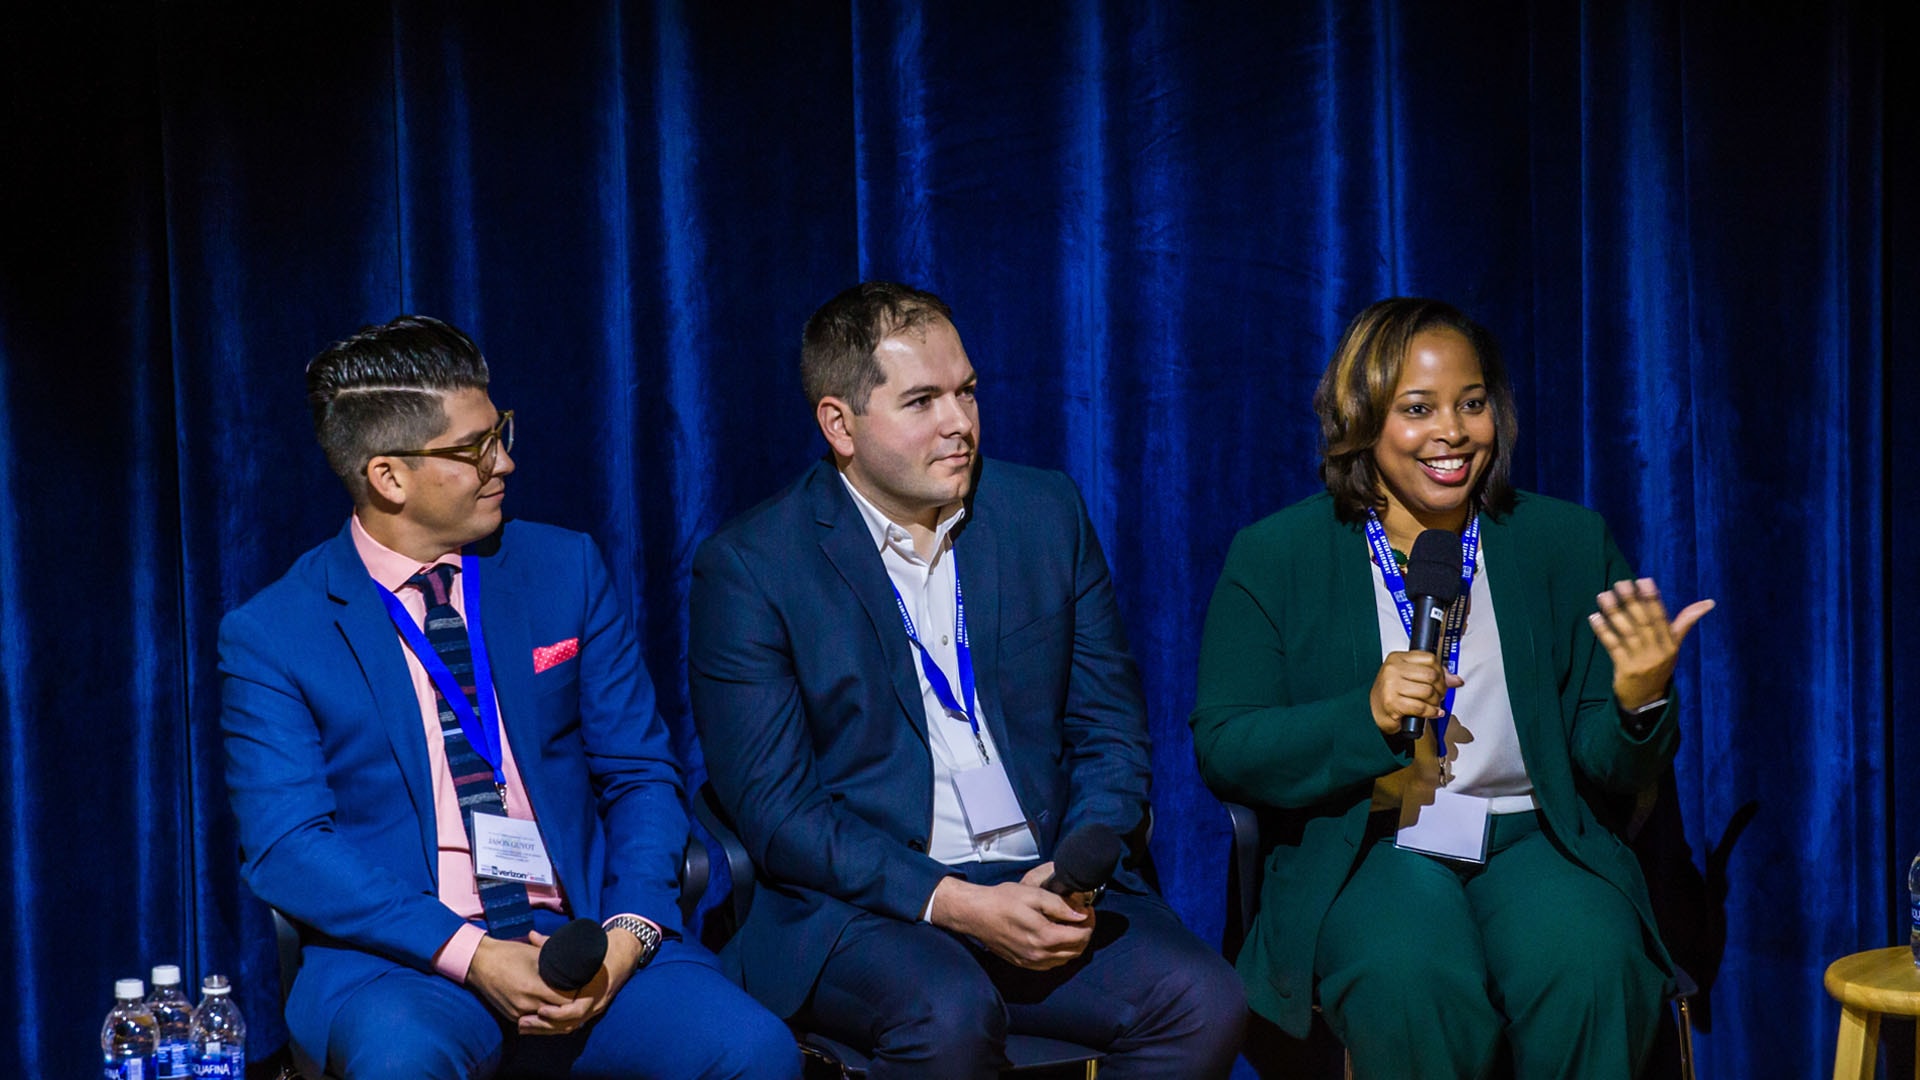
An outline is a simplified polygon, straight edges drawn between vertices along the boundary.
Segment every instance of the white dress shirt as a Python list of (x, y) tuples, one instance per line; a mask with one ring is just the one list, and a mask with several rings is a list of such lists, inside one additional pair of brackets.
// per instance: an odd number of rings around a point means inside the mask
[[(937, 525), (932, 558), (919, 557), (909, 530), (890, 520), (841, 474), (841, 478), (869, 529), (888, 574), (923, 644), (956, 695), (962, 693), (957, 658), (956, 564), (950, 534), (966, 515), (959, 505)], [(933, 770), (933, 819), (928, 855), (948, 865), (971, 861), (994, 862), (1037, 860), (1038, 844), (1029, 826), (1021, 824), (977, 837), (970, 832), (953, 777), (955, 772), (984, 765), (972, 728), (965, 720), (947, 713), (920, 664), (919, 650), (909, 645), (926, 719)], [(1001, 760), (976, 692), (971, 706), (986, 754), (995, 762)], [(892, 629), (905, 637), (904, 623)]]

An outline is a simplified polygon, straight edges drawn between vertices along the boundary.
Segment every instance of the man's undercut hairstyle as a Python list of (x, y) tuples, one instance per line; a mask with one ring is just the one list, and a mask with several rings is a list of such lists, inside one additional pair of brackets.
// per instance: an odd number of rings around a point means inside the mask
[(801, 369), (803, 388), (811, 405), (817, 406), (823, 398), (834, 397), (846, 402), (855, 414), (865, 414), (871, 393), (886, 380), (874, 354), (879, 344), (892, 335), (939, 321), (952, 322), (950, 307), (935, 294), (896, 283), (870, 280), (848, 289), (828, 301), (810, 317), (802, 334)]
[(373, 457), (403, 449), (418, 449), (443, 433), (448, 423), (442, 399), (447, 393), (470, 389), (486, 390), (489, 379), (488, 367), (477, 345), (461, 330), (428, 316), (402, 315), (389, 322), (364, 328), (320, 352), (306, 368), (307, 397), (319, 442), (333, 471), (343, 480), (357, 505), (368, 498), (366, 467)]
[(1372, 304), (1357, 315), (1346, 329), (1318, 385), (1313, 404), (1321, 428), (1321, 478), (1335, 501), (1337, 519), (1348, 522), (1363, 521), (1369, 509), (1383, 509), (1385, 502), (1372, 452), (1384, 429), (1414, 336), (1429, 330), (1451, 330), (1464, 336), (1480, 364), (1495, 427), (1494, 457), (1473, 495), (1478, 510), (1499, 518), (1511, 510), (1516, 497), (1511, 482), (1511, 454), (1517, 434), (1517, 414), (1501, 356), (1492, 334), (1453, 306), (1440, 301), (1417, 298), (1390, 298)]

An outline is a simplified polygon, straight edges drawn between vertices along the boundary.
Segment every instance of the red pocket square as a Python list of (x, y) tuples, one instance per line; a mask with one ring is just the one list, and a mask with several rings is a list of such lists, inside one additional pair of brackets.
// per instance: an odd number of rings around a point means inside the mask
[(535, 674), (543, 672), (557, 665), (576, 658), (579, 652), (579, 639), (570, 638), (546, 646), (534, 647), (532, 654)]

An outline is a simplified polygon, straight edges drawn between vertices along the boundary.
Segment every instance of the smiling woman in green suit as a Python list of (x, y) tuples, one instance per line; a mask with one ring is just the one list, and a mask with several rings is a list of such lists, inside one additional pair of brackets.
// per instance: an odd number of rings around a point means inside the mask
[[(1518, 1076), (1629, 1077), (1651, 1047), (1669, 967), (1635, 859), (1607, 823), (1611, 802), (1655, 781), (1670, 764), (1679, 736), (1670, 682), (1680, 640), (1713, 603), (1701, 600), (1670, 618), (1652, 580), (1635, 578), (1598, 515), (1574, 505), (1512, 489), (1507, 471), (1517, 425), (1502, 366), (1491, 335), (1454, 308), (1431, 300), (1389, 299), (1368, 307), (1349, 326), (1315, 393), (1327, 490), (1244, 529), (1234, 541), (1208, 612), (1192, 724), (1201, 773), (1219, 796), (1263, 808), (1271, 822), (1261, 909), (1238, 960), (1252, 1008), (1295, 1036), (1305, 1034), (1316, 997), (1361, 1077), (1479, 1077), (1489, 1071), (1505, 1038)], [(1464, 580), (1437, 653), (1407, 651), (1409, 617), (1400, 565), (1423, 530), (1461, 536)], [(1402, 731), (1411, 716), (1427, 720), (1417, 740)]]

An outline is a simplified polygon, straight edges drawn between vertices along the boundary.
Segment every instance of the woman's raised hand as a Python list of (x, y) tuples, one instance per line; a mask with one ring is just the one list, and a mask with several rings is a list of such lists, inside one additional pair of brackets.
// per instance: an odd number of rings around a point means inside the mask
[(1654, 580), (1642, 577), (1635, 581), (1622, 580), (1597, 596), (1597, 610), (1587, 617), (1597, 638), (1610, 655), (1614, 666), (1613, 691), (1620, 708), (1631, 712), (1663, 697), (1670, 680), (1681, 642), (1697, 622), (1716, 605), (1712, 598), (1693, 602), (1670, 620)]

